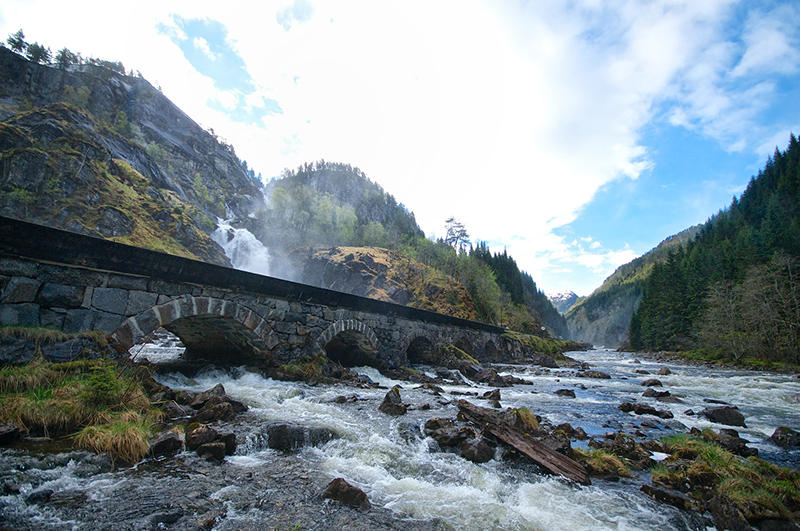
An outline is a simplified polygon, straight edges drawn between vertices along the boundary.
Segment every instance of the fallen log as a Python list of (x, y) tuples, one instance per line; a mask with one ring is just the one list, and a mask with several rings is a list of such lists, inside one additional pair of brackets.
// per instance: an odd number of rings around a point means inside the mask
[(561, 475), (583, 485), (591, 484), (587, 471), (581, 464), (570, 458), (552, 450), (537, 441), (532, 437), (516, 429), (503, 420), (495, 411), (477, 406), (463, 399), (458, 401), (458, 408), (463, 417), (530, 458), (543, 468), (552, 474)]

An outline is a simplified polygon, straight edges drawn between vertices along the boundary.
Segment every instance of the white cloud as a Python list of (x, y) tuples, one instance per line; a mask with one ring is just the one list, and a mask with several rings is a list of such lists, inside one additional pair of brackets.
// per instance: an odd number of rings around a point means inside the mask
[[(610, 249), (593, 240), (583, 250), (552, 232), (574, 220), (602, 186), (619, 179), (636, 179), (652, 166), (647, 146), (642, 145), (642, 128), (658, 119), (711, 136), (731, 150), (754, 149), (781, 137), (758, 126), (758, 117), (777, 88), (766, 75), (778, 60), (785, 73), (798, 65), (796, 7), (788, 5), (747, 16), (741, 36), (727, 34), (734, 12), (732, 0), (668, 0), (659, 1), (498, 3), (478, 0), (429, 2), (391, 1), (265, 2), (243, 14), (217, 2), (147, 2), (124, 12), (125, 24), (113, 23), (123, 14), (89, 8), (91, 4), (8, 0), (0, 27), (7, 35), (22, 25), (33, 40), (119, 61), (142, 72), (188, 114), (232, 143), (239, 155), (264, 176), (278, 175), (283, 168), (322, 158), (356, 164), (414, 212), (424, 230), (441, 235), (446, 215), (453, 214), (464, 222), (474, 239), (504, 242), (518, 263), (551, 291), (579, 290), (553, 275), (567, 268), (586, 276), (573, 281), (596, 285), (624, 258), (635, 255), (631, 249)], [(207, 77), (198, 74), (169, 39), (155, 30), (158, 23), (169, 23), (171, 14), (222, 22), (255, 87), (244, 101), (236, 93), (219, 91)], [(225, 109), (260, 106), (266, 99), (277, 101), (283, 113), (266, 115), (258, 124), (240, 124), (208, 104), (216, 100)], [(194, 42), (209, 54), (209, 43)]]
[(800, 10), (799, 6), (782, 5), (767, 13), (756, 11), (749, 15), (743, 37), (746, 49), (739, 62), (731, 72), (731, 76), (738, 77), (752, 74), (775, 73), (796, 73), (800, 65)]

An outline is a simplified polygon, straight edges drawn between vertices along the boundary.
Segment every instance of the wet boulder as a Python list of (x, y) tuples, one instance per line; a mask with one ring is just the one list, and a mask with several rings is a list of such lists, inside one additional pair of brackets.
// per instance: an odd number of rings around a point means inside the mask
[(507, 387), (511, 385), (504, 380), (504, 378), (499, 375), (495, 369), (491, 368), (486, 368), (474, 375), (474, 381), (494, 387)]
[(383, 401), (379, 407), (379, 410), (384, 413), (391, 416), (400, 416), (405, 414), (407, 410), (407, 405), (403, 403), (399, 392), (400, 387), (396, 385), (386, 394)]
[(220, 440), (204, 444), (197, 448), (196, 451), (199, 456), (207, 459), (213, 461), (221, 462), (227, 454), (226, 450), (227, 450), (226, 444)]
[(324, 444), (337, 437), (335, 433), (324, 428), (318, 427), (311, 427), (282, 423), (268, 426), (266, 431), (269, 448), (285, 452), (289, 452), (298, 450), (306, 446), (319, 446)]
[(192, 423), (186, 428), (185, 435), (185, 443), (188, 450), (195, 450), (204, 444), (210, 443), (220, 438), (220, 434), (213, 428), (204, 424), (196, 423)]
[(711, 513), (716, 528), (719, 529), (733, 531), (751, 531), (752, 528), (745, 517), (733, 501), (725, 497), (718, 495), (710, 500), (707, 505), (707, 509)]
[(577, 377), (585, 378), (600, 379), (611, 379), (610, 375), (604, 372), (596, 370), (585, 370), (576, 374)]
[(740, 437), (738, 431), (731, 429), (721, 429), (717, 438), (715, 439), (718, 444), (732, 453), (745, 457), (758, 456), (758, 449), (747, 447), (748, 441)]
[(658, 501), (668, 504), (683, 510), (700, 511), (704, 510), (702, 502), (694, 499), (679, 491), (660, 486), (646, 484), (641, 487), (641, 491)]
[(195, 410), (189, 406), (179, 404), (173, 400), (169, 400), (163, 407), (164, 412), (170, 420), (173, 420), (191, 417), (195, 412)]
[(154, 456), (171, 455), (181, 451), (183, 448), (183, 441), (179, 433), (174, 428), (157, 433), (150, 441), (150, 454)]
[(574, 390), (568, 389), (560, 389), (554, 392), (556, 393), (554, 394), (568, 398), (576, 398), (576, 394), (575, 394)]
[(362, 510), (366, 510), (370, 509), (370, 504), (366, 493), (362, 490), (350, 484), (342, 478), (336, 478), (328, 485), (322, 496), (327, 499), (332, 499)]
[(486, 462), (490, 460), (494, 457), (495, 449), (483, 438), (476, 438), (474, 439), (468, 439), (464, 441), (459, 445), (461, 457), (478, 464)]
[(227, 402), (223, 402), (212, 405), (206, 405), (192, 418), (192, 422), (209, 423), (220, 421), (228, 421), (233, 419), (235, 415), (232, 405)]
[(569, 437), (561, 430), (556, 430), (542, 437), (539, 442), (549, 449), (564, 455), (568, 455), (571, 449), (571, 445)]
[(423, 429), (425, 435), (434, 439), (442, 448), (451, 447), (456, 447), (466, 440), (477, 438), (477, 434), (473, 429), (466, 427), (456, 428), (453, 420), (441, 418), (432, 418), (427, 421)]
[(212, 397), (217, 396), (222, 396), (227, 394), (222, 384), (218, 384), (212, 388), (212, 389), (196, 394), (192, 399), (189, 405), (196, 409), (201, 409)]
[(770, 440), (776, 445), (782, 448), (787, 448), (800, 446), (800, 433), (788, 427), (778, 427), (773, 433), (769, 440)]
[(746, 427), (744, 417), (735, 406), (716, 406), (706, 408), (700, 413), (711, 421), (717, 423), (731, 426)]
[(624, 412), (632, 412), (637, 415), (652, 415), (664, 419), (671, 419), (675, 416), (670, 411), (664, 410), (658, 410), (651, 406), (644, 404), (625, 402), (618, 407), (618, 409)]
[(486, 393), (481, 397), (487, 400), (491, 403), (493, 407), (498, 409), (501, 408), (500, 399), (501, 401), (501, 393), (499, 389), (495, 389)]
[(663, 385), (661, 381), (657, 379), (653, 378), (645, 380), (641, 384), (642, 386), (649, 387), (662, 387)]
[(657, 374), (660, 375), (664, 376), (665, 375), (670, 375), (673, 373), (672, 372), (668, 367), (664, 366), (660, 368)]
[(0, 445), (4, 445), (9, 444), (17, 440), (21, 435), (21, 431), (18, 425), (12, 424), (0, 424)]

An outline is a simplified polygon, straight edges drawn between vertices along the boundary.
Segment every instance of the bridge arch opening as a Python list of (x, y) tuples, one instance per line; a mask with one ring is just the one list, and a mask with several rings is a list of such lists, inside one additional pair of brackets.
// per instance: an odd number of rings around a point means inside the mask
[(269, 342), (271, 329), (263, 318), (245, 306), (229, 301), (207, 297), (196, 297), (186, 296), (154, 307), (124, 321), (113, 335), (120, 344), (130, 349), (162, 328), (177, 337), (186, 349), (182, 358), (189, 360), (207, 360), (218, 365), (237, 365), (263, 361), (269, 357)]
[(436, 355), (434, 343), (428, 338), (424, 336), (418, 336), (411, 341), (406, 351), (407, 358), (410, 364), (421, 364), (428, 365), (436, 363)]
[(345, 367), (355, 367), (368, 366), (380, 369), (387, 367), (387, 362), (381, 359), (380, 353), (376, 347), (365, 334), (356, 330), (345, 330), (332, 337), (323, 347), (329, 359), (340, 364)]

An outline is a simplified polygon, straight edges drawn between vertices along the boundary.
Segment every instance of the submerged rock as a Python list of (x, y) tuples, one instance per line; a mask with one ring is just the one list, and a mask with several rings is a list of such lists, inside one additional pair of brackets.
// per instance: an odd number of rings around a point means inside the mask
[(327, 499), (332, 499), (362, 510), (369, 510), (371, 506), (366, 493), (362, 490), (350, 484), (342, 478), (336, 478), (328, 485), (322, 496)]

